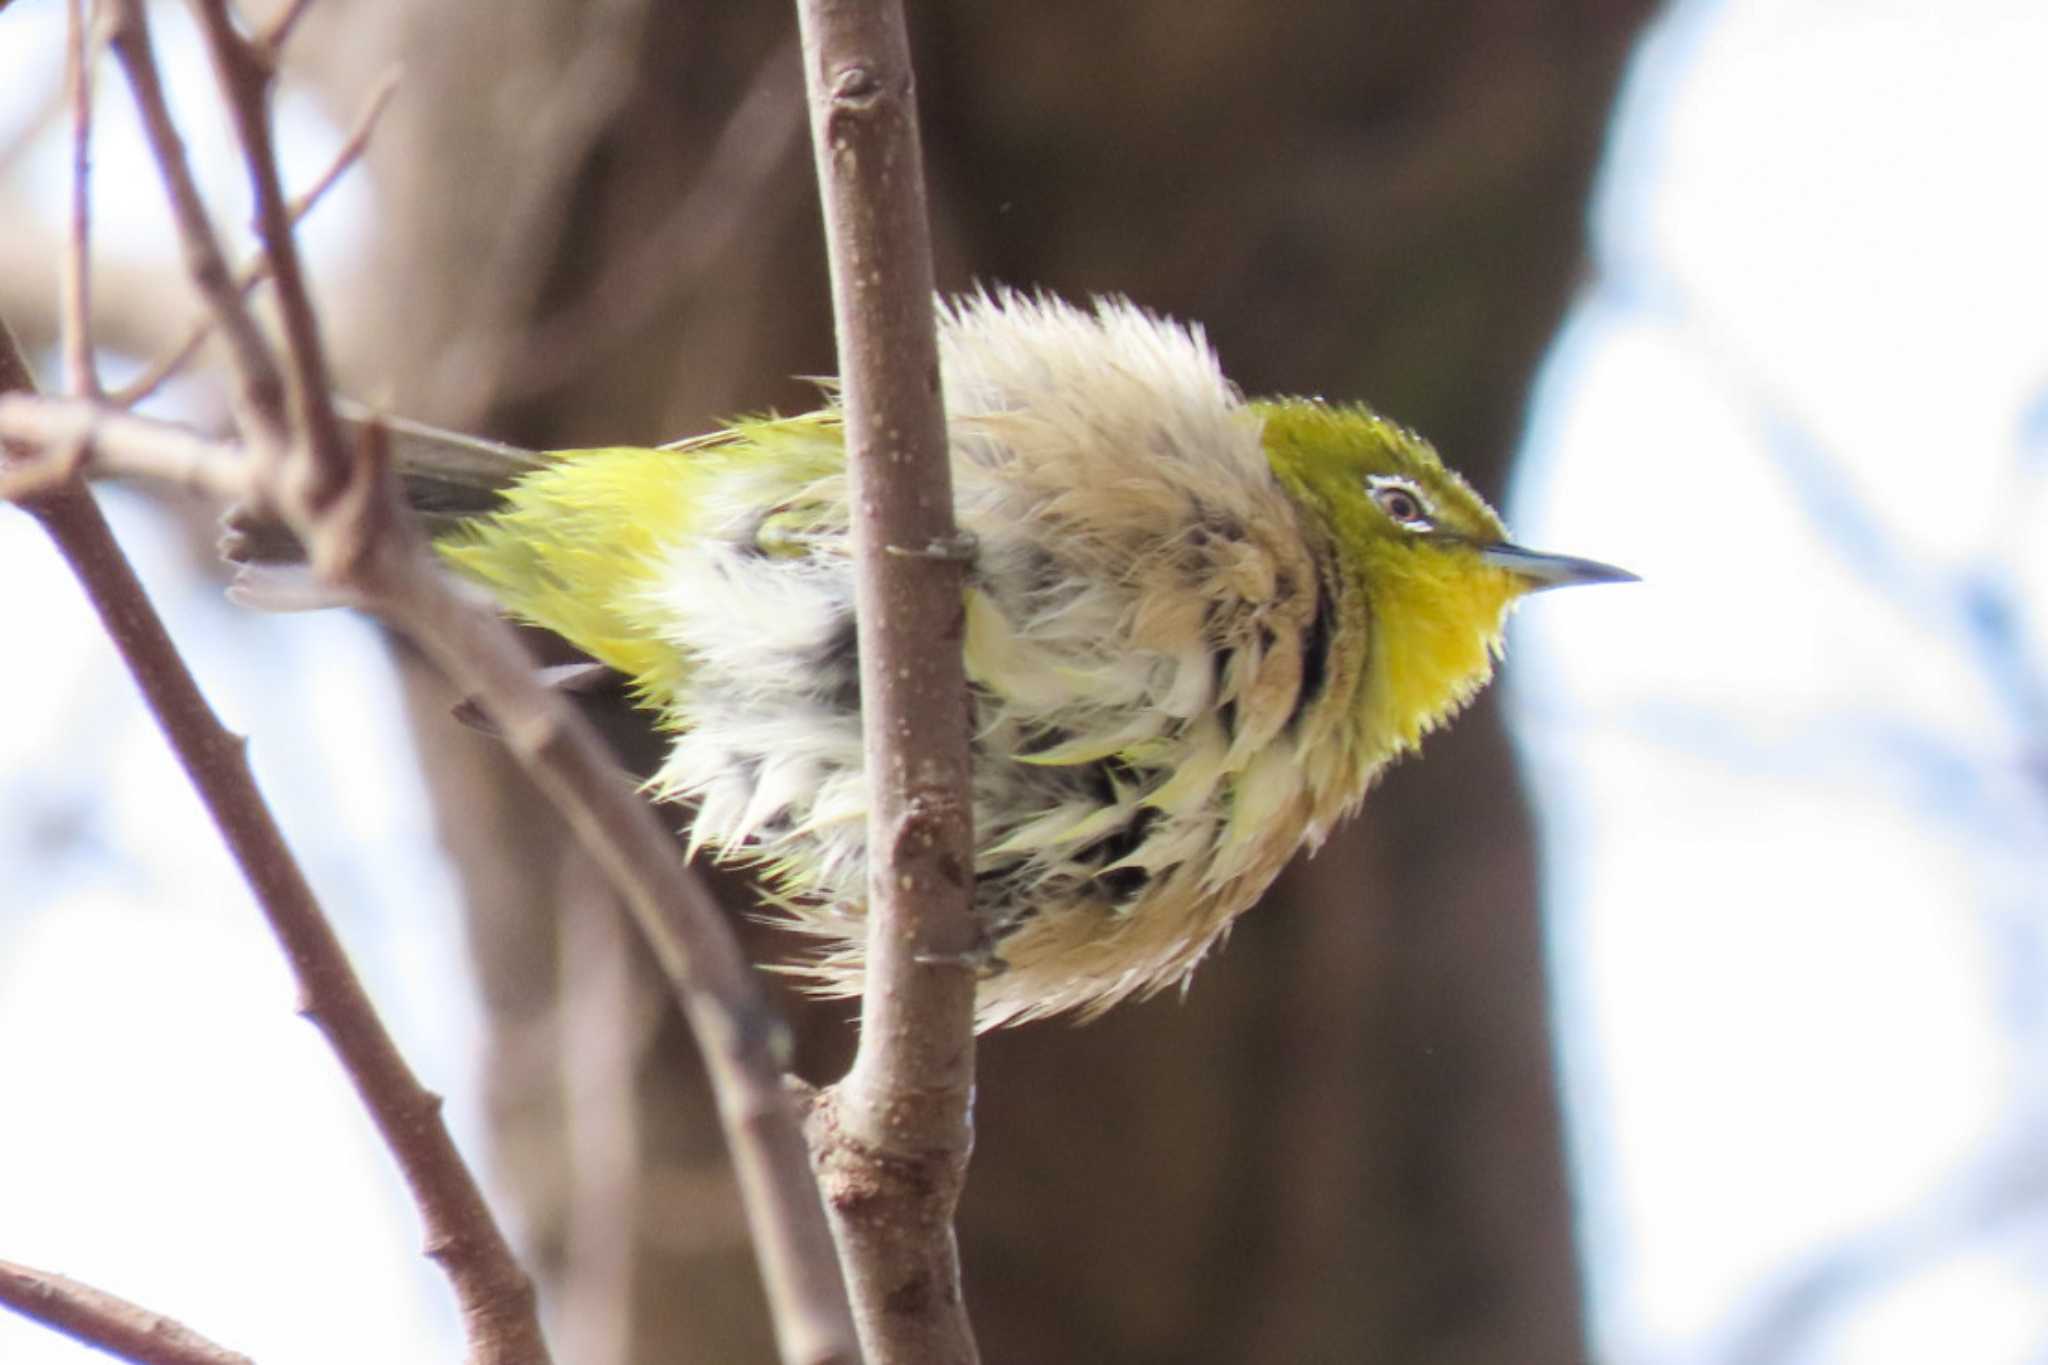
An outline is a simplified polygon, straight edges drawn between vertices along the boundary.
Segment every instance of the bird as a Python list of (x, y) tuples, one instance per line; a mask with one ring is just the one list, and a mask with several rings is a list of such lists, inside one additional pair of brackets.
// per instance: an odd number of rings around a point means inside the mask
[[(1228, 380), (1202, 331), (1114, 296), (1073, 303), (1043, 292), (984, 287), (934, 304), (957, 521), (965, 536), (963, 656), (970, 694), (978, 1029), (1105, 1008), (1182, 984), (1289, 862), (1359, 806), (1378, 775), (1466, 705), (1491, 678), (1510, 608), (1536, 590), (1633, 579), (1615, 566), (1516, 546), (1493, 509), (1418, 435), (1366, 406), (1299, 397), (1248, 399)], [(511, 458), (485, 513), (443, 519), (436, 548), (452, 571), (485, 588), (511, 617), (547, 629), (624, 678), (667, 737), (650, 795), (687, 805), (690, 851), (760, 867), (764, 910), (810, 940), (791, 970), (822, 995), (856, 996), (864, 983), (867, 812), (844, 421), (830, 384), (817, 411), (746, 418), (666, 447), (614, 446)]]

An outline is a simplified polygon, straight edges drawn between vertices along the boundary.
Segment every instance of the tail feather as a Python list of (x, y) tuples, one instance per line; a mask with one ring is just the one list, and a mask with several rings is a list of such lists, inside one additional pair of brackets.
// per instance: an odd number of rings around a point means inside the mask
[[(433, 536), (467, 521), (502, 509), (505, 490), (517, 479), (547, 466), (547, 457), (519, 447), (376, 413), (358, 404), (338, 399), (336, 405), (346, 435), (353, 439), (373, 419), (383, 427), (406, 500)], [(288, 565), (304, 562), (304, 548), (282, 523), (235, 506), (224, 515), (219, 549), (224, 560), (239, 565)]]

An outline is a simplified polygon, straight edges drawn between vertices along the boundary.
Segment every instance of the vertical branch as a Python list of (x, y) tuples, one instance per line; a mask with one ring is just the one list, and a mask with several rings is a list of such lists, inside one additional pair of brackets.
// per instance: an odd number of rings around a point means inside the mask
[(90, 315), (90, 152), (92, 131), (95, 31), (86, 11), (87, 0), (67, 0), (67, 79), (72, 125), (70, 228), (64, 256), (61, 317), (67, 391), (76, 396), (95, 400), (102, 395), (95, 362)]
[[(324, 347), (299, 255), (289, 202), (283, 190), (269, 122), (275, 53), (242, 38), (225, 0), (191, 0), (213, 60), (222, 95), (235, 125), (256, 206), (258, 228), (270, 263), (276, 301), (284, 333), (291, 422), (299, 439), (292, 448), (301, 465), (286, 486), (312, 509), (323, 509), (355, 481), (354, 463), (333, 410)], [(223, 263), (223, 295), (235, 295), (234, 283)], [(288, 28), (296, 16), (288, 9), (283, 19)], [(309, 546), (317, 558), (322, 546)]]
[(261, 458), (276, 459), (287, 442), (287, 432), (281, 420), (283, 380), (270, 349), (240, 297), (170, 113), (148, 26), (144, 0), (110, 0), (109, 46), (124, 71), (174, 216), (188, 275), (215, 317), (232, 355), (238, 419)]
[(870, 800), (867, 975), (859, 1050), (849, 1075), (824, 1096), (813, 1118), (813, 1140), (865, 1348), (873, 1359), (902, 1362), (974, 1360), (977, 1354), (963, 1304), (952, 1219), (971, 1146), (975, 924), (966, 688), (961, 653), (963, 544), (955, 527), (935, 335), (933, 276), (914, 88), (903, 16), (898, 0), (799, 0), (806, 78), (831, 269), (850, 472), (866, 768)]

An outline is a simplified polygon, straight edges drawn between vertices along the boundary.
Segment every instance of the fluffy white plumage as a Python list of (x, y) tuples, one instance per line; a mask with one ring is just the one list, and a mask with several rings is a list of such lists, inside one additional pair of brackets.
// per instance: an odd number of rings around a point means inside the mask
[[(1303, 721), (1306, 702), (1356, 685), (1322, 651), (1339, 591), (1322, 528), (1307, 520), (1276, 479), (1261, 444), (1261, 423), (1228, 382), (1199, 332), (1108, 299), (1085, 311), (1053, 299), (979, 294), (941, 309), (940, 346), (960, 522), (979, 542), (968, 595), (967, 666), (975, 690), (978, 911), (998, 963), (979, 991), (982, 1026), (1078, 1008), (1090, 1011), (1179, 982), (1300, 845), (1356, 797), (1314, 794), (1305, 773), (1344, 761), (1340, 730)], [(693, 525), (663, 546), (629, 613), (682, 656), (685, 676), (664, 702), (677, 733), (657, 787), (698, 801), (692, 843), (769, 862), (781, 873), (791, 919), (827, 942), (811, 973), (832, 991), (856, 991), (865, 889), (865, 810), (844, 480), (836, 427), (814, 419), (746, 424), (692, 448), (695, 459), (722, 460), (715, 476), (693, 480)]]

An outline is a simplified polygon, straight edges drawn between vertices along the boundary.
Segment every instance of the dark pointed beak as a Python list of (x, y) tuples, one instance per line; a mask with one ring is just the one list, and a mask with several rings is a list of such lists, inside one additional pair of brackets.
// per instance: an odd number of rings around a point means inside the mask
[(1514, 573), (1527, 581), (1531, 592), (1573, 585), (1640, 581), (1639, 576), (1626, 570), (1593, 560), (1534, 551), (1515, 545), (1503, 543), (1480, 548), (1480, 557), (1486, 562)]

